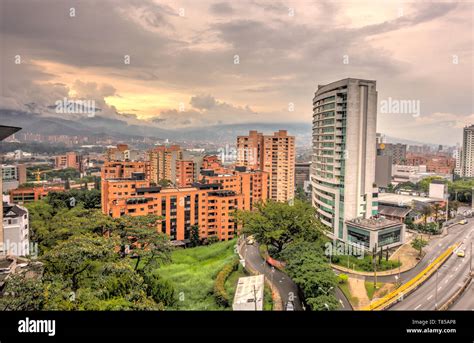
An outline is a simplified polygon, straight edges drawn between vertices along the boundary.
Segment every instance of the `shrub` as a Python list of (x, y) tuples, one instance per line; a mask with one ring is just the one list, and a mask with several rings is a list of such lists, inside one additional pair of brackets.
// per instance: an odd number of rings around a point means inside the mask
[(348, 275), (346, 274), (339, 274), (338, 277), (338, 282), (339, 284), (343, 284), (347, 283), (348, 279)]
[(225, 282), (232, 272), (238, 269), (239, 263), (239, 259), (234, 259), (233, 261), (225, 265), (222, 269), (217, 275), (214, 285), (214, 296), (218, 304), (225, 307), (230, 307), (230, 300), (228, 295), (225, 289)]

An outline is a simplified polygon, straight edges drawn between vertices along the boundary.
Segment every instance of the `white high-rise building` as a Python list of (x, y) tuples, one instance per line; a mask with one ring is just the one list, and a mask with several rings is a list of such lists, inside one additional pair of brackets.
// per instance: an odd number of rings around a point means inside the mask
[(454, 173), (455, 174), (459, 176), (462, 176), (462, 150), (460, 147), (456, 147), (454, 151), (453, 152), (452, 156), (455, 160), (455, 164)]
[(461, 160), (461, 164), (462, 172), (461, 176), (466, 177), (474, 177), (474, 125), (464, 127), (463, 134), (462, 156)]
[(348, 78), (318, 87), (313, 100), (313, 156), (311, 169), (312, 203), (321, 222), (330, 228), (329, 236), (340, 241), (362, 244), (366, 249), (371, 249), (375, 246), (395, 246), (403, 242), (403, 224), (387, 220), (382, 217), (376, 218), (378, 211), (378, 190), (375, 185), (377, 94), (375, 81)]

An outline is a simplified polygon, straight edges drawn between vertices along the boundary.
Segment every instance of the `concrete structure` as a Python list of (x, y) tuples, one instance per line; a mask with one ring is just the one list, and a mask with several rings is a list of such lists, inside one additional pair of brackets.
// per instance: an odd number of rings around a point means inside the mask
[(348, 241), (354, 244), (361, 245), (367, 250), (371, 250), (375, 247), (380, 248), (391, 248), (400, 245), (404, 242), (405, 230), (404, 224), (399, 221), (390, 220), (384, 217), (379, 217), (377, 218), (358, 218), (347, 221), (347, 237)]
[[(0, 125), (0, 141), (2, 141), (20, 130), (22, 129), (17, 127), (6, 126)], [(3, 201), (0, 201), (0, 242), (3, 242), (4, 237), (3, 222)], [(2, 173), (0, 173), (0, 196), (4, 197), (3, 196), (3, 190)], [(0, 256), (4, 253), (1, 247), (0, 250)]]
[(429, 188), (429, 197), (432, 198), (445, 200), (447, 197), (448, 191), (446, 182), (435, 180), (434, 180), (430, 183)]
[(286, 130), (281, 130), (271, 135), (265, 135), (251, 129), (248, 136), (237, 136), (237, 166), (243, 166), (251, 170), (261, 170), (269, 173), (269, 198), (276, 201), (288, 201), (294, 198), (295, 186), (295, 140), (294, 136), (289, 136)]
[(391, 184), (392, 178), (392, 156), (386, 155), (377, 155), (375, 165), (376, 165), (375, 178), (375, 183), (377, 187), (382, 188), (387, 188)]
[(4, 233), (3, 242), (3, 249), (1, 248), (7, 255), (21, 256), (25, 256), (29, 255), (29, 221), (28, 210), (22, 206), (3, 203), (3, 223)]
[(313, 160), (311, 168), (312, 196), (312, 204), (317, 210), (317, 215), (321, 222), (330, 228), (330, 237), (348, 242), (348, 235), (346, 221), (358, 218), (368, 219), (377, 214), (377, 189), (374, 184), (375, 180), (377, 95), (375, 81), (355, 79), (349, 78), (318, 87), (313, 100)]
[(165, 180), (171, 181), (172, 183), (176, 183), (177, 173), (177, 162), (183, 159), (183, 152), (179, 145), (173, 145), (169, 146), (158, 146), (149, 151), (150, 171), (150, 180), (157, 185), (160, 181)]
[(462, 169), (462, 175), (460, 176), (467, 177), (474, 177), (474, 125), (464, 127), (463, 132), (462, 158), (462, 163), (461, 161)]
[(264, 293), (264, 275), (261, 274), (256, 276), (243, 277), (239, 278), (236, 290), (234, 297), (233, 306), (234, 311), (263, 311)]

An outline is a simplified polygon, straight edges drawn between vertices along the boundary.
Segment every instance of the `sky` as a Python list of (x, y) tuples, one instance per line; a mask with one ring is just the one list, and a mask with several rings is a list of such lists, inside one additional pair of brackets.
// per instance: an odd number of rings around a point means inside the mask
[[(312, 122), (312, 97), (318, 86), (348, 77), (376, 80), (379, 103), (377, 130), (389, 136), (438, 144), (454, 144), (461, 141), (463, 126), (474, 123), (474, 1), (422, 1), (404, 2), (388, 0), (360, 1), (284, 1), (256, 0), (226, 1), (80, 0), (1, 0), (0, 5), (1, 32), (0, 108), (38, 112), (44, 115), (59, 115), (52, 108), (57, 100), (94, 100), (102, 115), (169, 129), (239, 123)], [(413, 101), (419, 105), (419, 112), (380, 111), (382, 102)]]

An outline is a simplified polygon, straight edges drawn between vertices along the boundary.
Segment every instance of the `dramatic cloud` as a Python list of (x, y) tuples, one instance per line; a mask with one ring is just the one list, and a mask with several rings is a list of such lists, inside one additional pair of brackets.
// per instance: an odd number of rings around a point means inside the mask
[[(146, 0), (114, 0), (67, 2), (52, 0), (3, 0), (1, 7), (2, 70), (0, 104), (1, 108), (20, 109), (41, 113), (51, 111), (49, 106), (61, 98), (94, 99), (103, 116), (116, 117), (134, 124), (145, 119), (148, 124), (168, 128), (263, 121), (311, 122), (313, 96), (318, 84), (323, 84), (347, 77), (356, 77), (376, 80), (380, 99), (413, 99), (421, 102), (421, 116), (417, 118), (378, 114), (378, 130), (390, 136), (439, 143), (454, 143), (461, 140), (460, 124), (472, 122), (474, 85), (473, 74), (473, 2), (424, 2), (402, 3), (393, 1), (280, 1), (246, 0), (236, 2), (183, 0), (179, 2)], [(443, 118), (450, 123), (441, 136), (435, 127)]]

